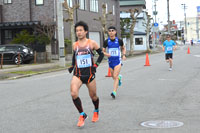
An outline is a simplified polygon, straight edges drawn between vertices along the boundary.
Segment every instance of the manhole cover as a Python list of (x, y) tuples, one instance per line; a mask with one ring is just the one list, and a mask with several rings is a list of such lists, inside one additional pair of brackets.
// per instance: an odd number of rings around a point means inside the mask
[(180, 127), (184, 125), (182, 122), (176, 121), (161, 120), (156, 120), (154, 121), (148, 121), (141, 123), (141, 126), (152, 128), (171, 128)]

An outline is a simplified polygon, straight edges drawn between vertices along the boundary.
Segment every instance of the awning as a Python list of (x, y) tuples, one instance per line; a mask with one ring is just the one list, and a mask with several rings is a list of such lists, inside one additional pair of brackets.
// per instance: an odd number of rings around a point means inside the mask
[[(134, 31), (134, 35), (147, 35), (147, 33), (139, 31)], [(130, 33), (130, 29), (126, 29), (125, 31), (125, 35), (126, 34)]]
[(28, 27), (40, 24), (40, 21), (23, 21), (21, 22), (4, 22), (0, 23), (0, 29), (9, 28), (19, 28)]

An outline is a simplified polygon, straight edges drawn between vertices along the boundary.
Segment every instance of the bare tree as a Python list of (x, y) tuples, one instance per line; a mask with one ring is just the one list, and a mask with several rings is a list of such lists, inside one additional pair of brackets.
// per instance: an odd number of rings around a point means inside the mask
[(137, 17), (139, 14), (140, 13), (138, 9), (133, 9), (135, 10), (131, 9), (130, 9), (126, 12), (130, 13), (131, 20), (130, 23), (131, 21), (130, 28), (130, 55), (133, 55), (134, 45), (134, 38), (133, 40), (134, 36), (134, 28), (137, 21), (136, 22), (137, 18)]
[(67, 0), (64, 0), (64, 1), (63, 5), (65, 9), (64, 8), (64, 12), (65, 10), (68, 15), (68, 19), (64, 19), (65, 22), (69, 22), (70, 24), (71, 38), (72, 45), (75, 41), (75, 37), (74, 24), (74, 13), (75, 9), (79, 8), (79, 5), (74, 5), (73, 7), (69, 7), (68, 2), (67, 4)]
[(111, 12), (106, 13), (106, 5), (104, 2), (102, 5), (102, 16), (97, 19), (96, 18), (93, 20), (100, 21), (101, 22), (103, 34), (104, 34), (104, 39), (107, 39), (108, 38), (107, 31), (107, 25), (108, 23), (106, 22), (110, 21), (114, 21), (112, 20), (108, 20), (108, 15), (113, 13)]
[(145, 12), (147, 16), (147, 20), (144, 24), (143, 22), (143, 26), (147, 29), (145, 30), (146, 32), (146, 39), (147, 37), (146, 41), (147, 51), (150, 51), (149, 42), (149, 37), (151, 29), (153, 26), (151, 23), (152, 18), (150, 17), (152, 16), (148, 15), (148, 12)]
[(46, 36), (47, 36), (50, 42), (50, 44), (52, 44), (53, 38), (55, 34), (56, 26), (54, 22), (53, 23), (51, 22), (52, 23), (47, 23), (39, 25), (36, 25), (36, 30), (37, 32)]
[[(46, 61), (47, 63), (50, 59), (51, 60), (52, 44), (54, 44), (54, 37), (56, 28), (56, 24), (53, 22), (48, 22), (50, 23), (45, 23), (40, 25), (36, 25), (36, 31), (40, 34), (46, 36), (48, 39), (46, 43), (48, 43), (51, 45), (46, 45)], [(55, 49), (54, 49), (55, 51), (57, 50)]]

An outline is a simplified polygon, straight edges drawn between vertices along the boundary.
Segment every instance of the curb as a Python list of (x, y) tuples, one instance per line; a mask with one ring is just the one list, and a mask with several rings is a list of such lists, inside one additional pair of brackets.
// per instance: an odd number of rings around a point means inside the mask
[(54, 69), (40, 72), (37, 72), (33, 74), (28, 74), (11, 77), (7, 78), (4, 79), (13, 80), (22, 78), (29, 77), (36, 75), (38, 75), (46, 73), (55, 72), (63, 70), (66, 70), (68, 68), (61, 68), (57, 69)]

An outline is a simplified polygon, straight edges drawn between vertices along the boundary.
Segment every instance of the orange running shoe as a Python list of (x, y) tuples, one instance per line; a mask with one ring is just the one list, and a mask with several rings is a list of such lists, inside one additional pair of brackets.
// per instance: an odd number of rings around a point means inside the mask
[(94, 112), (92, 120), (92, 122), (97, 122), (99, 120), (99, 116), (98, 112)]
[(87, 115), (85, 113), (84, 115), (80, 115), (79, 120), (77, 124), (78, 127), (83, 127), (84, 125), (85, 120), (87, 119)]

